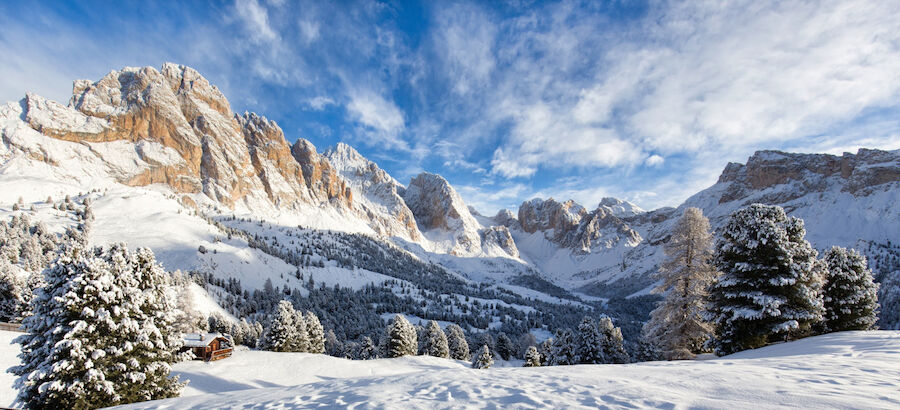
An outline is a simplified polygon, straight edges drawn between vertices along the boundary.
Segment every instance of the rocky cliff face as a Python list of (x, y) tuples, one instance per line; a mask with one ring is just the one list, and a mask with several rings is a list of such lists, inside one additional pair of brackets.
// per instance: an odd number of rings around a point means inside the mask
[(412, 212), (407, 206), (400, 194), (405, 188), (386, 172), (360, 154), (347, 144), (340, 143), (323, 154), (346, 181), (352, 189), (358, 211), (370, 221), (370, 225), (379, 233), (390, 236), (397, 236), (415, 242), (422, 240), (422, 235), (417, 226), (415, 218)]
[(632, 246), (641, 242), (641, 236), (618, 217), (614, 215), (612, 210), (607, 206), (602, 205), (592, 212), (588, 212), (585, 208), (571, 200), (561, 203), (551, 198), (547, 200), (535, 199), (525, 202), (519, 207), (518, 222), (524, 232), (531, 233), (541, 231), (547, 239), (562, 247), (569, 248), (583, 253), (588, 252), (597, 247), (610, 248), (621, 242)]
[(452, 254), (470, 254), (479, 252), (481, 246), (480, 225), (469, 211), (467, 206), (459, 195), (446, 179), (438, 175), (429, 173), (421, 173), (410, 181), (409, 185), (402, 194), (406, 204), (412, 212), (418, 224), (422, 230), (437, 230), (453, 234)]
[(779, 185), (793, 185), (794, 189), (790, 192), (780, 192), (768, 200), (773, 203), (784, 202), (814, 192), (822, 192), (830, 188), (833, 181), (840, 186), (841, 191), (850, 193), (857, 196), (864, 196), (869, 194), (880, 185), (900, 180), (900, 155), (888, 151), (861, 149), (857, 154), (845, 153), (841, 156), (822, 154), (799, 154), (776, 151), (759, 151), (749, 158), (746, 164), (729, 163), (719, 178), (718, 183), (730, 183), (728, 190), (724, 192), (720, 198), (720, 203), (729, 202), (748, 195), (751, 191), (759, 191)]
[[(101, 146), (96, 143), (119, 143), (116, 147), (130, 149), (120, 143), (132, 143), (133, 149), (141, 163), (140, 167), (114, 166), (112, 174), (120, 183), (135, 186), (163, 184), (182, 194), (201, 194), (227, 207), (242, 203), (251, 208), (263, 206), (289, 210), (327, 201), (342, 209), (352, 207), (352, 193), (327, 160), (317, 154), (308, 142), (300, 141), (292, 147), (288, 144), (281, 129), (275, 123), (255, 114), (235, 115), (223, 94), (196, 71), (188, 67), (167, 63), (159, 70), (151, 67), (131, 68), (111, 72), (96, 82), (81, 80), (75, 82), (68, 107), (29, 94), (22, 102), (24, 120), (31, 128), (49, 137), (90, 146), (101, 156), (110, 146)], [(107, 162), (116, 165), (115, 158), (104, 157)]]

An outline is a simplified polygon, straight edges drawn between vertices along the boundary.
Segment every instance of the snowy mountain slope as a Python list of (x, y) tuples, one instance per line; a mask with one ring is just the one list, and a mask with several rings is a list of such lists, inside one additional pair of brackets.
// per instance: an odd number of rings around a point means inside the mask
[[(730, 214), (740, 208), (756, 202), (782, 206), (790, 215), (804, 218), (808, 240), (821, 252), (833, 245), (853, 247), (869, 253), (870, 261), (878, 274), (900, 274), (892, 264), (882, 262), (900, 256), (890, 253), (893, 248), (883, 245), (900, 240), (900, 213), (896, 208), (900, 195), (900, 151), (886, 151), (863, 149), (856, 154), (847, 153), (841, 156), (821, 154), (795, 154), (772, 151), (761, 151), (749, 158), (747, 164), (730, 164), (723, 172), (716, 184), (692, 196), (676, 209), (666, 208), (624, 216), (619, 220), (641, 239), (620, 247), (594, 248), (587, 255), (581, 249), (563, 246), (566, 242), (560, 239), (560, 226), (570, 226), (562, 233), (570, 235), (575, 225), (563, 218), (554, 218), (552, 212), (531, 214), (529, 204), (542, 203), (533, 201), (523, 203), (525, 224), (518, 220), (505, 223), (511, 226), (522, 225), (522, 230), (513, 230), (514, 239), (524, 258), (539, 266), (547, 277), (566, 287), (601, 296), (637, 292), (644, 295), (653, 282), (652, 276), (663, 257), (661, 246), (667, 239), (672, 226), (686, 207), (699, 207), (709, 219), (714, 230), (724, 225)], [(535, 232), (528, 235), (529, 226)], [(570, 209), (579, 209), (575, 203)]]
[[(819, 250), (837, 244), (866, 250), (881, 274), (891, 273), (898, 253), (887, 241), (899, 242), (900, 218), (893, 205), (900, 199), (900, 153), (871, 150), (838, 156), (761, 151), (742, 164), (729, 164), (717, 184), (695, 195), (679, 207), (645, 211), (625, 201), (606, 197), (592, 211), (572, 201), (534, 200), (524, 202), (517, 213), (502, 211), (493, 217), (484, 217), (466, 205), (450, 183), (439, 175), (423, 173), (404, 186), (345, 143), (320, 153), (302, 137), (290, 145), (278, 124), (254, 113), (234, 114), (222, 93), (191, 68), (167, 63), (159, 68), (127, 68), (109, 73), (97, 82), (77, 80), (68, 106), (30, 94), (20, 101), (0, 106), (0, 209), (18, 200), (40, 207), (43, 200), (94, 191), (96, 221), (91, 240), (99, 244), (115, 241), (154, 248), (166, 268), (211, 272), (223, 279), (239, 280), (246, 289), (261, 289), (268, 279), (279, 289), (302, 287), (290, 254), (274, 256), (254, 246), (278, 246), (320, 234), (325, 237), (312, 263), (302, 266), (303, 273), (322, 284), (347, 286), (353, 289), (393, 280), (415, 287), (422, 285), (401, 270), (368, 265), (383, 255), (439, 266), (449, 276), (471, 285), (528, 293), (538, 300), (576, 303), (647, 293), (671, 227), (686, 206), (699, 206), (710, 217), (714, 228), (722, 225), (731, 212), (754, 201), (775, 204), (806, 220), (808, 237)], [(329, 253), (328, 245), (347, 251), (358, 244), (374, 254), (349, 257)], [(245, 230), (246, 237), (230, 238), (218, 223)], [(349, 240), (343, 233), (363, 234)]]
[[(242, 408), (246, 406), (265, 408), (304, 408), (322, 406), (397, 408), (475, 408), (495, 406), (512, 406), (520, 408), (586, 408), (609, 407), (658, 408), (778, 408), (791, 407), (814, 408), (890, 408), (900, 406), (900, 380), (895, 375), (900, 363), (900, 331), (871, 331), (834, 333), (781, 344), (710, 360), (651, 362), (623, 365), (590, 365), (524, 368), (469, 369), (454, 361), (424, 357), (362, 361), (349, 361), (318, 355), (239, 351), (229, 360), (207, 364), (185, 363), (175, 365), (176, 373), (198, 382), (187, 394), (208, 393), (200, 395), (129, 405), (120, 408)], [(297, 372), (284, 369), (304, 369)]]

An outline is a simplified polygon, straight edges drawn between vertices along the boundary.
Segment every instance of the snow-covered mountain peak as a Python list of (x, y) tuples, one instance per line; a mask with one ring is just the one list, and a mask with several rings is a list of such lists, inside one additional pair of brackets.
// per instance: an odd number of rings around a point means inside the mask
[(346, 180), (353, 194), (355, 205), (361, 215), (365, 215), (371, 227), (378, 233), (390, 236), (395, 236), (415, 242), (420, 242), (423, 238), (413, 215), (401, 196), (404, 187), (373, 162), (364, 157), (352, 147), (344, 143), (339, 144), (326, 150), (323, 155), (340, 175)]
[(630, 202), (612, 197), (605, 197), (600, 200), (599, 206), (617, 217), (622, 218), (634, 216), (646, 212), (645, 210)]
[(564, 248), (568, 248), (581, 253), (591, 252), (593, 248), (600, 246), (604, 248), (614, 247), (621, 243), (631, 246), (637, 245), (641, 240), (641, 236), (618, 217), (610, 207), (601, 206), (590, 213), (582, 206), (571, 200), (559, 202), (551, 198), (546, 200), (534, 199), (525, 202), (519, 207), (518, 222), (525, 233), (543, 232), (544, 238)]
[(429, 231), (433, 232), (432, 239), (436, 242), (443, 242), (440, 238), (444, 233), (452, 235), (446, 248), (450, 253), (462, 255), (477, 254), (481, 252), (481, 236), (478, 232), (482, 227), (471, 213), (465, 203), (448, 181), (439, 175), (423, 172), (412, 179), (403, 193), (403, 198), (423, 231)]

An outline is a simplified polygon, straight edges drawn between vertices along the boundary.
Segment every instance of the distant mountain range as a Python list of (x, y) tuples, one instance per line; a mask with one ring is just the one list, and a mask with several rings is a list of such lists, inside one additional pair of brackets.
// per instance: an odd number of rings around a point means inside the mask
[[(167, 63), (160, 68), (128, 68), (111, 72), (98, 81), (76, 80), (71, 100), (66, 105), (31, 94), (0, 107), (0, 213), (7, 213), (18, 198), (33, 203), (95, 190), (104, 192), (95, 202), (96, 223), (91, 239), (98, 244), (123, 240), (134, 246), (150, 246), (168, 269), (208, 270), (224, 278), (240, 278), (246, 287), (260, 288), (266, 278), (281, 284), (293, 268), (251, 249), (227, 242), (217, 253), (197, 253), (198, 244), (214, 249), (224, 234), (213, 225), (188, 216), (195, 214), (227, 224), (232, 216), (259, 222), (256, 234), (267, 238), (275, 228), (294, 227), (364, 234), (425, 262), (439, 265), (471, 282), (488, 284), (560, 303), (642, 295), (649, 289), (671, 227), (685, 207), (700, 207), (710, 219), (714, 229), (721, 226), (732, 211), (756, 201), (780, 206), (806, 221), (807, 237), (820, 251), (832, 245), (852, 246), (867, 254), (878, 276), (900, 275), (900, 152), (865, 149), (840, 156), (759, 151), (744, 164), (729, 163), (716, 184), (694, 195), (678, 207), (648, 211), (613, 197), (587, 206), (563, 199), (534, 199), (523, 202), (516, 212), (505, 210), (488, 217), (469, 207), (446, 178), (423, 172), (405, 185), (343, 142), (322, 152), (302, 137), (290, 145), (278, 124), (254, 113), (233, 114), (225, 96), (194, 69)], [(354, 270), (337, 266), (321, 272), (316, 278), (352, 287), (374, 280), (373, 271), (357, 278)], [(61, 216), (38, 210), (35, 216), (57, 227), (68, 222)]]

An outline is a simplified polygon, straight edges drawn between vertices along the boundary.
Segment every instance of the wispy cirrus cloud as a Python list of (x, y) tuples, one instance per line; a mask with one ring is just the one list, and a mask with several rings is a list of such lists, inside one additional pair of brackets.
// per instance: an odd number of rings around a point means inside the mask
[(226, 5), (130, 3), (117, 8), (91, 9), (76, 3), (40, 4), (0, 3), (0, 52), (7, 60), (0, 67), (0, 95), (5, 100), (18, 100), (27, 89), (65, 102), (75, 78), (98, 78), (112, 69), (172, 61), (193, 66), (224, 91), (236, 111), (253, 110), (280, 122), (290, 138), (306, 137), (323, 146), (347, 140), (402, 180), (422, 170), (444, 174), (475, 204), (492, 208), (514, 206), (533, 196), (572, 197), (589, 206), (607, 194), (632, 200), (644, 208), (678, 204), (689, 194), (714, 182), (726, 162), (743, 161), (757, 148), (836, 152), (865, 146), (896, 149), (900, 128), (900, 4), (872, 0), (687, 2), (582, 2), (565, 0), (514, 5), (497, 2), (388, 3), (358, 0), (341, 7), (310, 1), (238, 0)]

